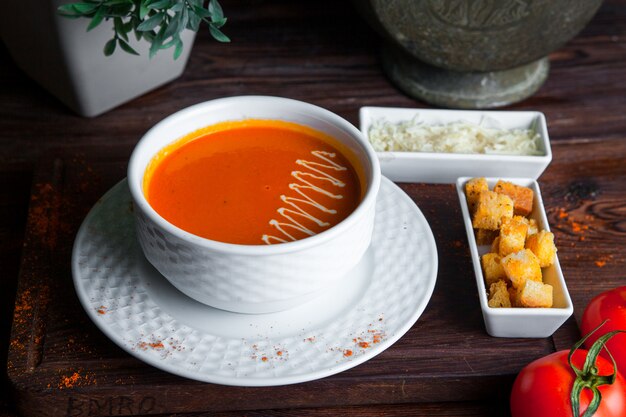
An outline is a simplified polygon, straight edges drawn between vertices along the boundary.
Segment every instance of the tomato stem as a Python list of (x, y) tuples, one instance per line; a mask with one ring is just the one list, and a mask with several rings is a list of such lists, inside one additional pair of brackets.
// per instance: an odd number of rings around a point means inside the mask
[[(572, 357), (575, 351), (595, 332), (606, 323), (606, 320), (588, 334), (586, 335), (573, 346), (568, 356), (568, 363), (576, 375), (576, 378), (573, 384), (570, 396), (573, 417), (578, 417), (580, 406), (580, 395), (583, 389), (587, 388), (591, 390), (593, 394), (592, 400), (590, 402), (582, 417), (591, 417), (599, 407), (601, 400), (601, 394), (598, 387), (602, 385), (610, 385), (615, 382), (617, 375), (617, 366), (613, 357), (606, 346), (606, 342), (616, 334), (626, 332), (621, 330), (611, 331), (600, 337), (596, 340), (588, 351), (582, 370), (577, 368), (572, 362)], [(613, 366), (613, 373), (610, 375), (598, 375), (598, 369), (596, 365), (597, 357), (603, 348), (609, 353)]]

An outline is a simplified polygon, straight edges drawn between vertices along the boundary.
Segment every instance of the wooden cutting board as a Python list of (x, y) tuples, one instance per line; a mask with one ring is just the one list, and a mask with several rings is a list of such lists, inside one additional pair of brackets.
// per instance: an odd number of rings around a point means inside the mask
[[(118, 347), (96, 328), (81, 307), (73, 287), (70, 264), (74, 237), (87, 212), (106, 191), (125, 176), (126, 160), (105, 152), (92, 161), (76, 155), (61, 154), (40, 165), (33, 186), (8, 359), (8, 372), (19, 411), (26, 416), (152, 415), (156, 414), (299, 408), (336, 407), (427, 402), (474, 401), (492, 398), (507, 398), (515, 373), (534, 359), (571, 345), (579, 336), (575, 320), (571, 318), (553, 337), (544, 339), (512, 339), (492, 338), (485, 333), (467, 242), (455, 189), (452, 185), (401, 184), (428, 219), (436, 239), (439, 257), (439, 270), (436, 287), (426, 310), (409, 332), (382, 354), (348, 371), (316, 381), (286, 386), (254, 388), (224, 386), (188, 380), (156, 369), (139, 361)], [(568, 283), (584, 279), (585, 267), (576, 267), (576, 250), (568, 245), (579, 238), (556, 227), (557, 242), (561, 242), (560, 258)], [(569, 287), (576, 306), (588, 298), (579, 285)], [(558, 198), (543, 194), (546, 206), (558, 207)], [(551, 224), (559, 218), (556, 210), (548, 210)]]

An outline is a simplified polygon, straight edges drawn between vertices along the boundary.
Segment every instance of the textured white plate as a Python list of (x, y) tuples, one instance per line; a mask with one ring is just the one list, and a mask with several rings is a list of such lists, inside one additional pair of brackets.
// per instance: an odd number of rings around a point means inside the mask
[(551, 162), (552, 156), (545, 115), (536, 111), (486, 111), (464, 110), (423, 109), (374, 107), (362, 107), (359, 112), (361, 133), (369, 140), (369, 128), (376, 120), (383, 119), (394, 124), (416, 118), (426, 125), (435, 125), (461, 121), (487, 126), (505, 129), (528, 129), (536, 131), (540, 137), (540, 147), (544, 154), (536, 156), (528, 156), (485, 154), (466, 154), (415, 152), (377, 152), (383, 175), (397, 182), (455, 183), (457, 178), (465, 176), (476, 177), (484, 176), (489, 177), (525, 177), (537, 179)]
[(171, 373), (200, 381), (239, 386), (264, 386), (290, 384), (322, 378), (346, 370), (364, 362), (388, 348), (410, 329), (426, 307), (435, 285), (438, 261), (434, 238), (426, 220), (412, 200), (389, 180), (383, 178), (376, 208), (376, 221), (372, 243), (363, 260), (336, 286), (308, 303), (284, 312), (253, 315), (232, 313), (212, 308), (191, 299), (179, 292), (146, 261), (136, 240), (131, 200), (126, 181), (122, 181), (101, 198), (83, 222), (75, 241), (72, 264), (75, 287), (83, 307), (98, 327), (119, 346), (146, 363)]

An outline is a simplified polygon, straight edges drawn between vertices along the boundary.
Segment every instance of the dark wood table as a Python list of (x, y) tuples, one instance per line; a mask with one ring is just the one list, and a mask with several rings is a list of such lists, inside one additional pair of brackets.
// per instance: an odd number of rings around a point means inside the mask
[(584, 31), (550, 56), (551, 74), (544, 86), (531, 98), (508, 109), (543, 111), (547, 117), (554, 159), (539, 181), (550, 222), (559, 247), (559, 258), (574, 302), (575, 314), (553, 337), (544, 339), (497, 339), (485, 334), (459, 206), (451, 185), (400, 184), (422, 209), (433, 229), (439, 250), (439, 274), (434, 294), (424, 314), (403, 338), (379, 356), (346, 372), (314, 382), (271, 388), (236, 388), (196, 382), (164, 373), (138, 361), (109, 341), (88, 319), (71, 288), (70, 245), (86, 212), (106, 190), (124, 177), (127, 160), (135, 143), (155, 122), (184, 107), (217, 97), (254, 94), (284, 96), (321, 105), (357, 125), (360, 106), (429, 107), (400, 93), (382, 74), (378, 57), (380, 40), (359, 17), (349, 2), (297, 2), (276, 0), (263, 2), (224, 1), (231, 44), (216, 44), (204, 30), (198, 37), (188, 66), (181, 78), (97, 118), (85, 119), (75, 115), (18, 70), (4, 47), (0, 47), (0, 301), (0, 360), (7, 365), (0, 389), (0, 414), (14, 415), (17, 408), (27, 415), (115, 415), (140, 414), (194, 416), (207, 415), (380, 415), (507, 415), (510, 386), (519, 369), (534, 359), (571, 345), (579, 336), (577, 323), (587, 302), (597, 293), (626, 283), (624, 252), (626, 239), (626, 0), (607, 1)]

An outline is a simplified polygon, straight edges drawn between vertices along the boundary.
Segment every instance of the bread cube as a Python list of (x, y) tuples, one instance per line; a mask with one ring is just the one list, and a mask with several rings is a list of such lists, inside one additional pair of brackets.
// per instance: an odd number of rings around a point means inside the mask
[(527, 220), (526, 221), (528, 225), (527, 237), (534, 234), (538, 233), (538, 231), (539, 231), (537, 222), (533, 219), (523, 218)]
[(532, 251), (538, 258), (540, 266), (545, 267), (552, 265), (557, 249), (554, 243), (554, 237), (553, 233), (544, 230), (528, 237), (525, 244), (526, 248)]
[(499, 255), (503, 257), (511, 253), (520, 251), (525, 247), (527, 231), (528, 229), (528, 222), (523, 216), (515, 216), (512, 218), (503, 218), (500, 230), (500, 238), (498, 250)]
[(501, 259), (500, 265), (501, 264), (507, 277), (511, 282), (514, 287), (518, 290), (523, 287), (525, 281), (529, 280), (542, 282), (542, 275), (539, 260), (531, 250), (527, 249), (522, 250), (510, 254)]
[(468, 204), (470, 209), (470, 213), (474, 213), (478, 200), (479, 196), (482, 191), (487, 191), (489, 190), (487, 182), (485, 178), (481, 177), (482, 178), (473, 178), (468, 181), (465, 185), (465, 192)]
[(491, 252), (494, 253), (499, 254), (499, 252), (500, 236), (496, 237), (492, 243), (491, 248)]
[(507, 308), (511, 307), (511, 304), (508, 291), (507, 286), (504, 280), (499, 280), (499, 281), (492, 283), (489, 288), (488, 306), (494, 308)]
[(486, 253), (481, 258), (481, 263), (483, 271), (485, 281), (487, 286), (489, 286), (497, 281), (506, 279), (506, 275), (503, 268), (500, 264), (501, 259), (499, 255), (495, 253)]
[(513, 217), (513, 200), (508, 196), (503, 194), (499, 194), (492, 191), (482, 191), (479, 196), (477, 205), (473, 220), (473, 227), (481, 229), (496, 230), (500, 229), (502, 217), (506, 217), (510, 218)]
[(494, 187), (494, 192), (508, 196), (514, 201), (514, 215), (528, 216), (532, 211), (534, 194), (532, 189), (514, 184), (503, 180), (499, 180)]
[(496, 237), (498, 236), (499, 232), (498, 230), (479, 229), (475, 229), (476, 241), (478, 245), (491, 245)]
[(527, 280), (518, 292), (516, 297), (516, 301), (520, 306), (525, 307), (548, 308), (553, 306), (553, 288), (550, 284), (545, 284), (531, 280)]
[(518, 293), (516, 289), (512, 286), (508, 287), (508, 290), (510, 302), (512, 307), (520, 307), (520, 306), (517, 299), (517, 295)]

